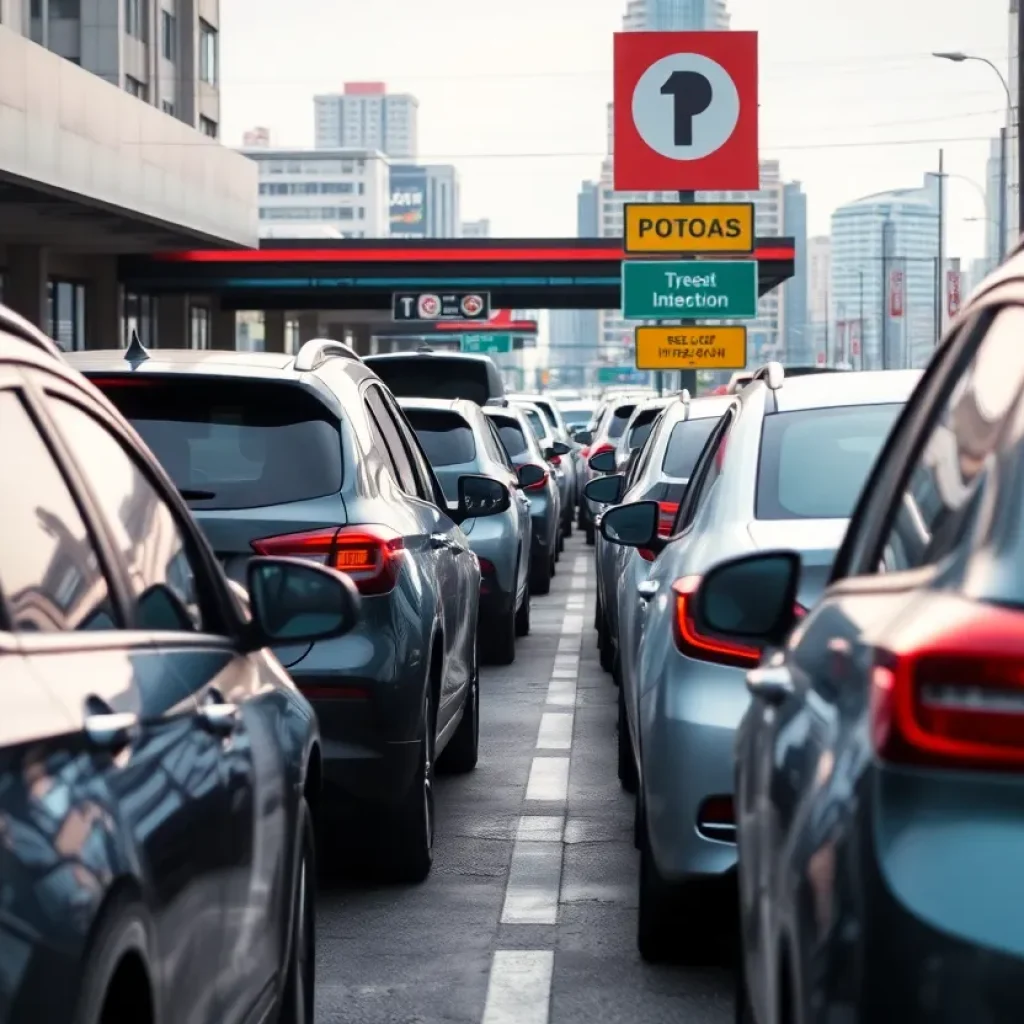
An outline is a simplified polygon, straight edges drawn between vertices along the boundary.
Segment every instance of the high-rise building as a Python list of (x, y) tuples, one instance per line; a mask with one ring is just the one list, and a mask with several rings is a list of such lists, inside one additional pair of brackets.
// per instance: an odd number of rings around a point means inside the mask
[(349, 149), (321, 150), (283, 150), (261, 147), (240, 150), (259, 165), (259, 228), (261, 237), (315, 237), (360, 238), (388, 237), (390, 218), (390, 167), (386, 158), (380, 151)]
[[(1001, 171), (1001, 139), (995, 138), (990, 141), (989, 154), (986, 164), (985, 193), (985, 260), (988, 273), (998, 265), (1000, 254), (999, 236)], [(1015, 192), (1010, 171), (1012, 159), (1012, 143), (1007, 138), (1006, 171), (1005, 228), (1006, 232), (1005, 251), (1011, 252), (1018, 234), (1015, 216)]]
[(730, 28), (730, 19), (725, 0), (629, 0), (623, 22), (623, 31), (726, 30)]
[(1013, 112), (1020, 112), (1020, 99), (1018, 95), (1018, 84), (1017, 25), (1019, 0), (1009, 0), (1008, 38), (1008, 82), (1011, 94), (1010, 101), (1012, 111), (1007, 111), (1007, 179), (1009, 186), (1007, 201), (1007, 251), (1012, 251), (1020, 237), (1019, 224), (1020, 186), (1022, 182), (1022, 170), (1018, 161), (1018, 148), (1019, 116), (1013, 116)]
[(461, 225), (460, 210), (460, 186), (456, 167), (449, 165), (427, 165), (393, 164), (390, 173), (390, 237), (407, 238), (445, 238), (458, 237)]
[(490, 220), (485, 218), (469, 221), (463, 221), (461, 225), (461, 236), (467, 238), (487, 238), (491, 236), (491, 227)]
[[(939, 177), (928, 173), (921, 188), (895, 190), (867, 196), (838, 208), (831, 218), (830, 333), (830, 362), (850, 361), (850, 324), (858, 325), (864, 368), (922, 367), (933, 353), (937, 338), (936, 271), (939, 243)], [(901, 301), (892, 304), (890, 286), (895, 271), (902, 273)]]
[(0, 0), (0, 23), (174, 117), (215, 138), (219, 136), (220, 110), (219, 71), (219, 0), (90, 0), (86, 3), (76, 0)]
[(314, 96), (315, 120), (315, 145), (317, 149), (353, 148), (379, 150), (391, 159), (398, 161), (416, 161), (418, 153), (418, 100), (410, 94), (388, 94), (385, 83), (375, 82), (345, 83), (343, 93)]
[(814, 340), (809, 324), (807, 304), (808, 294), (807, 237), (807, 198), (799, 181), (784, 184), (782, 192), (783, 209), (782, 234), (794, 239), (794, 274), (781, 287), (783, 306), (783, 351), (786, 362), (797, 365), (805, 365), (813, 363), (815, 357)]
[(806, 254), (808, 326), (813, 343), (813, 360), (817, 361), (818, 353), (825, 353), (827, 348), (830, 303), (829, 294), (831, 271), (831, 236), (816, 236), (808, 239)]
[(268, 147), (270, 144), (270, 133), (268, 127), (257, 126), (243, 133), (243, 137), (242, 142), (243, 148), (249, 148)]

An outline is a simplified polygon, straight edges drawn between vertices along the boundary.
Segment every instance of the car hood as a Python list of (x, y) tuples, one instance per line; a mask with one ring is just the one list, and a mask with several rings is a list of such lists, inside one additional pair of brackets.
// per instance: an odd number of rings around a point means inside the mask
[(748, 524), (748, 531), (756, 547), (762, 550), (784, 549), (796, 551), (801, 555), (802, 566), (798, 597), (799, 603), (808, 609), (817, 603), (830, 577), (833, 563), (849, 523), (849, 519), (802, 519), (798, 520), (754, 520)]

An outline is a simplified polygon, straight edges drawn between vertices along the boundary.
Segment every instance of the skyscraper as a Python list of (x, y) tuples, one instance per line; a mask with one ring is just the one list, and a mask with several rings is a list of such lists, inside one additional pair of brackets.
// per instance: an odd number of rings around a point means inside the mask
[(315, 118), (315, 146), (319, 149), (349, 148), (379, 150), (393, 160), (416, 161), (418, 148), (418, 100), (410, 94), (388, 94), (385, 83), (377, 82), (345, 83), (343, 93), (314, 96)]
[(781, 234), (794, 239), (795, 255), (793, 277), (781, 285), (784, 309), (783, 322), (783, 350), (785, 359), (792, 364), (813, 364), (815, 356), (814, 340), (810, 328), (808, 315), (807, 214), (807, 198), (799, 182), (789, 182), (784, 184), (782, 192), (783, 210)]

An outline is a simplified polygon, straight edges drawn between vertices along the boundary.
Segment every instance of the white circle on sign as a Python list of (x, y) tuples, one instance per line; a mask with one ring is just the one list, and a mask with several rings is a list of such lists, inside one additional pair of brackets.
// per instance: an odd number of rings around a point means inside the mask
[[(650, 148), (666, 158), (682, 161), (700, 160), (709, 156), (722, 147), (732, 135), (738, 122), (740, 111), (739, 93), (729, 73), (717, 62), (703, 55), (694, 53), (679, 53), (664, 57), (649, 67), (638, 81), (633, 93), (632, 116), (637, 132)], [(681, 73), (695, 73), (703, 77), (710, 87), (710, 101), (702, 111), (689, 117), (691, 140), (688, 145), (678, 145), (676, 141), (676, 106), (681, 97), (663, 91), (670, 83), (672, 76)], [(700, 97), (696, 95), (694, 107), (701, 106)]]
[(476, 316), (483, 310), (483, 301), (481, 297), (476, 295), (467, 295), (462, 299), (461, 306), (464, 315), (469, 316)]
[(437, 317), (440, 312), (441, 305), (439, 296), (427, 294), (419, 296), (418, 303), (418, 315), (422, 318), (428, 319)]

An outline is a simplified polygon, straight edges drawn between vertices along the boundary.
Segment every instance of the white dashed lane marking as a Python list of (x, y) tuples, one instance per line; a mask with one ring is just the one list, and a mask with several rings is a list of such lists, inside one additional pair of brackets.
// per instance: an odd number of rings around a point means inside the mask
[(499, 950), (494, 953), (483, 1019), (483, 1024), (548, 1024), (554, 961), (554, 952), (550, 950)]
[(536, 748), (546, 750), (570, 751), (571, 747), (574, 716), (572, 712), (546, 712), (542, 715)]
[(558, 802), (563, 804), (567, 798), (570, 760), (568, 757), (556, 757), (538, 756), (533, 759), (527, 785), (525, 799), (531, 801)]

